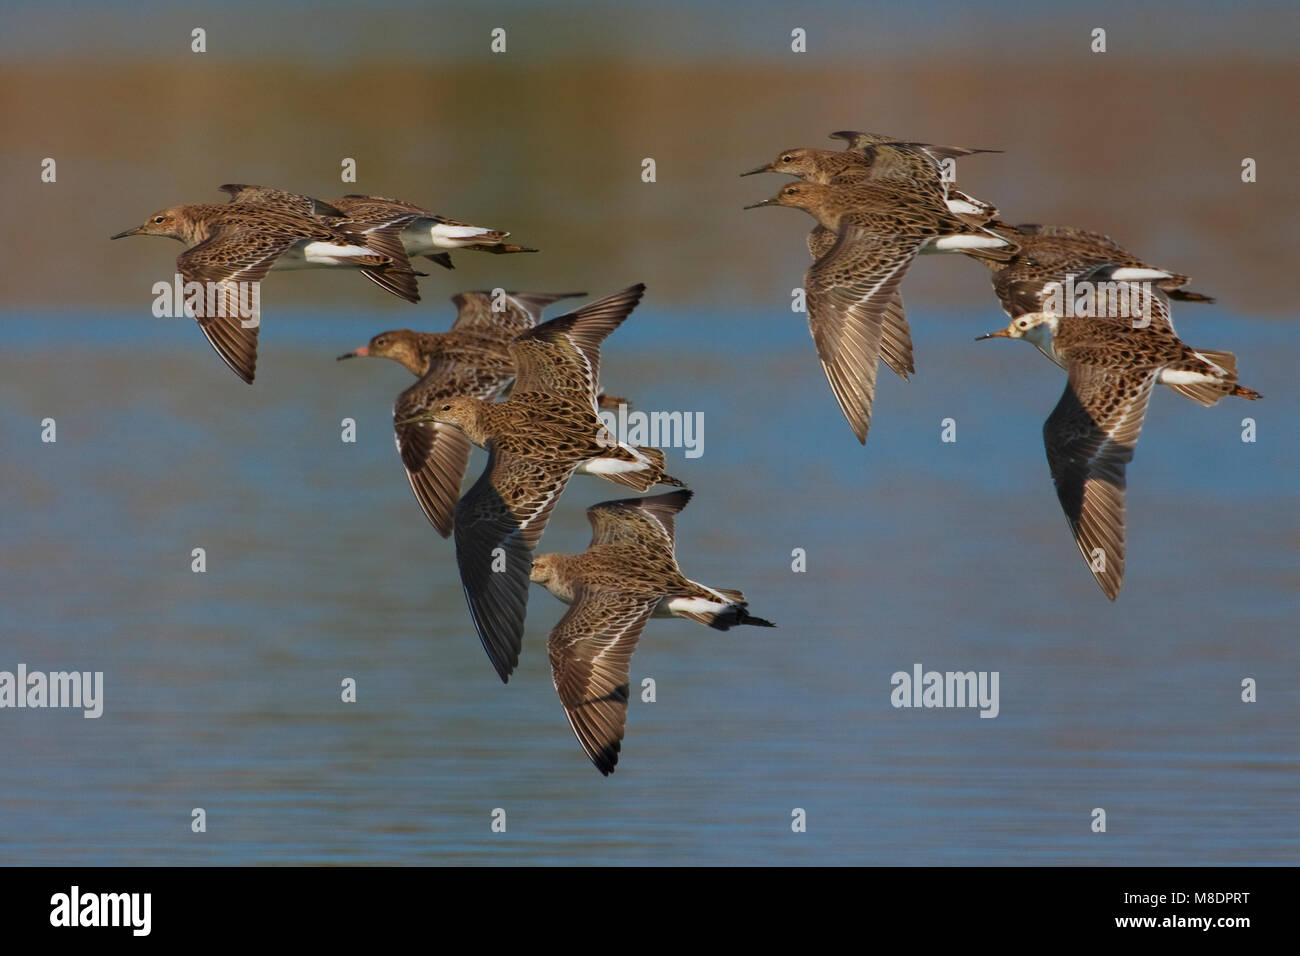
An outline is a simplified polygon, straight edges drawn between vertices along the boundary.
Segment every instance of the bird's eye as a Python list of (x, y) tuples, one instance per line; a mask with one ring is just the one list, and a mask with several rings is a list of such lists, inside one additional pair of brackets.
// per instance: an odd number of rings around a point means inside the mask
[(792, 157), (788, 155), (781, 157), (781, 161), (785, 163), (789, 163), (793, 161)]
[(443, 411), (449, 411), (452, 409), (451, 408), (450, 404), (445, 404), (442, 408)]
[(159, 216), (154, 218), (153, 222), (160, 224), (164, 222), (165, 217)]
[(797, 188), (791, 187), (785, 190), (785, 195), (797, 195)]

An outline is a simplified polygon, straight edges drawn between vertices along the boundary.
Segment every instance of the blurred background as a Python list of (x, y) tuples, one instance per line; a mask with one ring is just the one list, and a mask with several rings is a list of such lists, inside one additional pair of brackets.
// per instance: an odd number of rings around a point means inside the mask
[[(0, 165), (10, 237), (0, 268), (3, 495), (0, 668), (104, 670), (105, 717), (89, 722), (73, 711), (0, 711), (0, 863), (1293, 863), (1298, 861), (1296, 720), (1300, 718), (1293, 303), (1300, 14), (1294, 4), (819, 4), (239, 3), (7, 4), (0, 16)], [(454, 291), (490, 287), (604, 294), (642, 280), (647, 300), (605, 346), (603, 385), (642, 408), (705, 413), (704, 457), (668, 461), (698, 494), (679, 522), (679, 556), (689, 576), (748, 592), (754, 612), (781, 626), (717, 634), (677, 620), (650, 623), (632, 669), (659, 682), (656, 704), (633, 702), (620, 770), (605, 781), (584, 760), (551, 689), (544, 640), (563, 608), (535, 590), (521, 669), (503, 688), (474, 638), (450, 550), (418, 514), (391, 443), (390, 404), (411, 379), (395, 364), (332, 361), (386, 328), (445, 329)], [(845, 127), (1006, 152), (960, 160), (958, 182), (1008, 218), (1097, 228), (1219, 300), (1174, 315), (1191, 345), (1237, 352), (1243, 379), (1266, 399), (1203, 410), (1166, 392), (1156, 396), (1130, 476), (1127, 588), (1111, 606), (1092, 582), (1066, 530), (1043, 459), (1039, 430), (1064, 380), (1027, 345), (970, 340), (1005, 323), (982, 267), (954, 256), (922, 259), (904, 282), (919, 371), (908, 385), (883, 373), (869, 445), (860, 448), (836, 408), (789, 292), (802, 283), (809, 218), (792, 210), (744, 210), (784, 180), (738, 173)], [(476, 224), (508, 230), (538, 255), (457, 255), (454, 273), (432, 267), (414, 307), (347, 273), (274, 274), (265, 286), (258, 381), (249, 389), (223, 367), (190, 321), (152, 318), (150, 285), (171, 275), (179, 243), (106, 238), (174, 202), (222, 202), (224, 182), (262, 183), (327, 198), (350, 192), (396, 196)], [(999, 670), (1002, 715), (891, 709), (889, 675), (919, 661), (927, 668)], [(618, 487), (581, 477), (567, 490), (543, 546), (582, 550), (587, 504), (620, 496)], [(1243, 677), (1262, 681), (1258, 704), (1239, 702)], [(208, 810), (208, 833), (189, 833), (190, 808)], [(342, 677), (358, 679), (358, 703), (338, 702)], [(1087, 829), (1096, 806), (1111, 814), (1107, 835)], [(494, 807), (508, 810), (508, 833), (488, 832)], [(793, 807), (809, 811), (808, 833), (790, 832)], [(338, 440), (343, 417), (358, 421), (357, 443)], [(202, 546), (209, 571), (190, 573), (190, 549)], [(39, 441), (44, 417), (57, 419), (58, 443)], [(1243, 417), (1258, 421), (1258, 442), (1240, 441)], [(808, 572), (790, 572), (793, 548), (808, 551)], [(339, 182), (343, 158), (356, 159), (357, 182)], [(938, 441), (946, 417), (957, 420), (957, 443)], [(807, 31), (807, 53), (791, 53), (792, 29)], [(1243, 158), (1257, 160), (1258, 182), (1241, 182)], [(40, 181), (43, 158), (57, 160), (57, 182)], [(206, 30), (206, 53), (190, 53), (193, 28)], [(506, 30), (506, 53), (490, 52), (492, 29)], [(1107, 53), (1090, 52), (1095, 27), (1105, 28)]]
[[(528, 285), (570, 276), (595, 285), (632, 271), (668, 303), (759, 305), (787, 294), (799, 266), (801, 213), (740, 208), (775, 191), (778, 178), (739, 179), (737, 175), (792, 145), (832, 146), (829, 131), (862, 128), (934, 142), (1004, 149), (959, 163), (959, 180), (968, 191), (998, 203), (1009, 221), (1069, 222), (1107, 232), (1154, 261), (1195, 275), (1236, 306), (1279, 316), (1290, 311), (1275, 286), (1300, 235), (1290, 198), (1300, 133), (1291, 122), (1300, 76), (1294, 53), (1300, 11), (1292, 4), (1082, 4), (959, 3), (881, 4), (380, 4), (8, 5), (3, 40), (4, 170), (11, 222), (79, 220), (87, 230), (37, 229), (24, 236), (25, 255), (0, 263), (0, 279), (16, 305), (135, 306), (170, 249), (126, 250), (98, 241), (173, 203), (225, 201), (214, 187), (225, 182), (267, 183), (324, 197), (359, 191), (398, 196), (447, 215), (510, 230), (546, 255), (510, 262), (510, 279)], [(292, 301), (374, 308), (372, 290), (341, 275), (295, 282)], [(963, 304), (984, 291), (981, 270), (956, 267), (918, 292), (925, 299)], [(496, 282), (501, 262), (461, 262), (457, 281)], [(58, 160), (58, 185), (39, 182), (40, 160)], [(338, 180), (343, 157), (357, 160), (356, 186)], [(1258, 182), (1241, 183), (1242, 158), (1258, 160)], [(190, 53), (190, 31), (206, 29), (207, 53)], [(506, 29), (507, 53), (489, 52), (491, 30)], [(790, 52), (793, 28), (807, 30), (808, 53)], [(1094, 27), (1106, 29), (1107, 53), (1089, 52)], [(640, 181), (644, 157), (656, 159), (657, 183)], [(70, 241), (76, 244), (77, 273), (65, 273)]]

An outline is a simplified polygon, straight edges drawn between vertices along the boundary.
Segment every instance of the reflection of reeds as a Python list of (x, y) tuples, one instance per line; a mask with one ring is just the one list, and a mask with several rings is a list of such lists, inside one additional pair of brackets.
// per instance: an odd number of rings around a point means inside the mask
[[(13, 302), (31, 305), (71, 302), (129, 305), (159, 265), (100, 241), (164, 202), (218, 201), (214, 186), (227, 181), (264, 182), (328, 196), (356, 190), (398, 195), (451, 215), (510, 229), (519, 241), (543, 249), (527, 262), (466, 262), (428, 287), (429, 298), (467, 286), (647, 281), (663, 300), (768, 302), (787, 294), (802, 274), (801, 220), (755, 222), (739, 211), (756, 190), (737, 174), (792, 144), (831, 145), (824, 133), (849, 125), (939, 141), (1003, 148), (1006, 154), (961, 160), (962, 186), (998, 204), (1009, 221), (1069, 222), (1106, 231), (1152, 262), (1185, 272), (1231, 307), (1281, 312), (1296, 227), (1284, 159), (1300, 146), (1290, 114), (1300, 66), (1245, 63), (1140, 67), (1117, 57), (1103, 69), (992, 71), (980, 62), (808, 63), (581, 61), (399, 66), (360, 58), (329, 65), (242, 64), (230, 73), (214, 58), (114, 67), (66, 62), (5, 67), (0, 77), (8, 153), (6, 219), (54, 224), (24, 232), (25, 255), (0, 262), (0, 282)], [(292, 285), (293, 301), (376, 305), (371, 289), (319, 280)], [(936, 301), (966, 299), (982, 277), (945, 282), (922, 270), (919, 293)], [(38, 184), (38, 163), (47, 154), (59, 160), (57, 185)], [(337, 181), (342, 157), (358, 160), (356, 186)], [(1239, 181), (1243, 156), (1260, 161), (1259, 183)], [(641, 183), (639, 162), (648, 155), (657, 161), (658, 183)], [(72, 242), (79, 269), (65, 271)], [(180, 251), (159, 243), (159, 260)]]

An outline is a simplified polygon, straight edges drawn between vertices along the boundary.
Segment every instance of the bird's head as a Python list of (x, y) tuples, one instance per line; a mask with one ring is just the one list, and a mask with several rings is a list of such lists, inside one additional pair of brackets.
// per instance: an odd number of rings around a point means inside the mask
[(1025, 314), (1015, 318), (1005, 328), (978, 337), (976, 341), (997, 337), (1016, 339), (1022, 338), (1042, 347), (1042, 343), (1049, 343), (1057, 330), (1059, 321), (1058, 317), (1049, 313), (1039, 312)]
[(185, 241), (188, 237), (184, 227), (186, 220), (183, 214), (185, 207), (171, 206), (156, 212), (142, 224), (114, 235), (110, 238), (115, 239), (135, 235), (157, 235)]
[(823, 193), (830, 187), (804, 182), (787, 183), (773, 198), (745, 207), (747, 209), (765, 206), (784, 206), (808, 210), (820, 203)]
[(480, 418), (483, 403), (479, 400), (471, 397), (435, 399), (426, 411), (396, 424), (413, 424), (436, 423), (451, 425), (473, 435)]
[(380, 357), (392, 359), (409, 368), (414, 368), (420, 364), (419, 350), (416, 345), (415, 333), (409, 330), (391, 330), (374, 336), (367, 345), (337, 357), (341, 360), (356, 357)]
[(756, 167), (740, 175), (745, 176), (768, 172), (783, 173), (801, 178), (805, 178), (817, 172), (816, 150), (801, 147), (782, 151), (774, 160), (767, 164)]
[(545, 587), (549, 585), (555, 576), (559, 555), (554, 553), (542, 553), (534, 556), (530, 576), (531, 582), (540, 584)]

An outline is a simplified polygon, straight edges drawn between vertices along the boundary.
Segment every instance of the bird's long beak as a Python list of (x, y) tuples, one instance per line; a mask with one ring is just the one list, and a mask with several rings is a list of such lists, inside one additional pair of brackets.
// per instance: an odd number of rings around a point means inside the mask
[(110, 237), (110, 239), (117, 239), (137, 234), (141, 231), (141, 227), (137, 226), (121, 232)]
[(400, 425), (426, 423), (433, 422), (434, 420), (431, 416), (427, 415), (422, 416), (416, 416), (412, 418), (401, 421), (395, 422), (395, 425)]
[(745, 209), (750, 209), (778, 204), (772, 199), (768, 199), (760, 202), (742, 207)]
[(999, 330), (982, 335), (976, 338), (975, 341), (979, 341), (991, 338), (998, 337), (1010, 338), (1012, 337), (1008, 329), (1004, 328), (1004, 329)]
[(772, 171), (771, 163), (756, 167), (740, 174), (742, 177)]
[(363, 346), (352, 351), (338, 356), (337, 360), (349, 359), (355, 357), (365, 357), (369, 355), (369, 350), (368, 346)]

